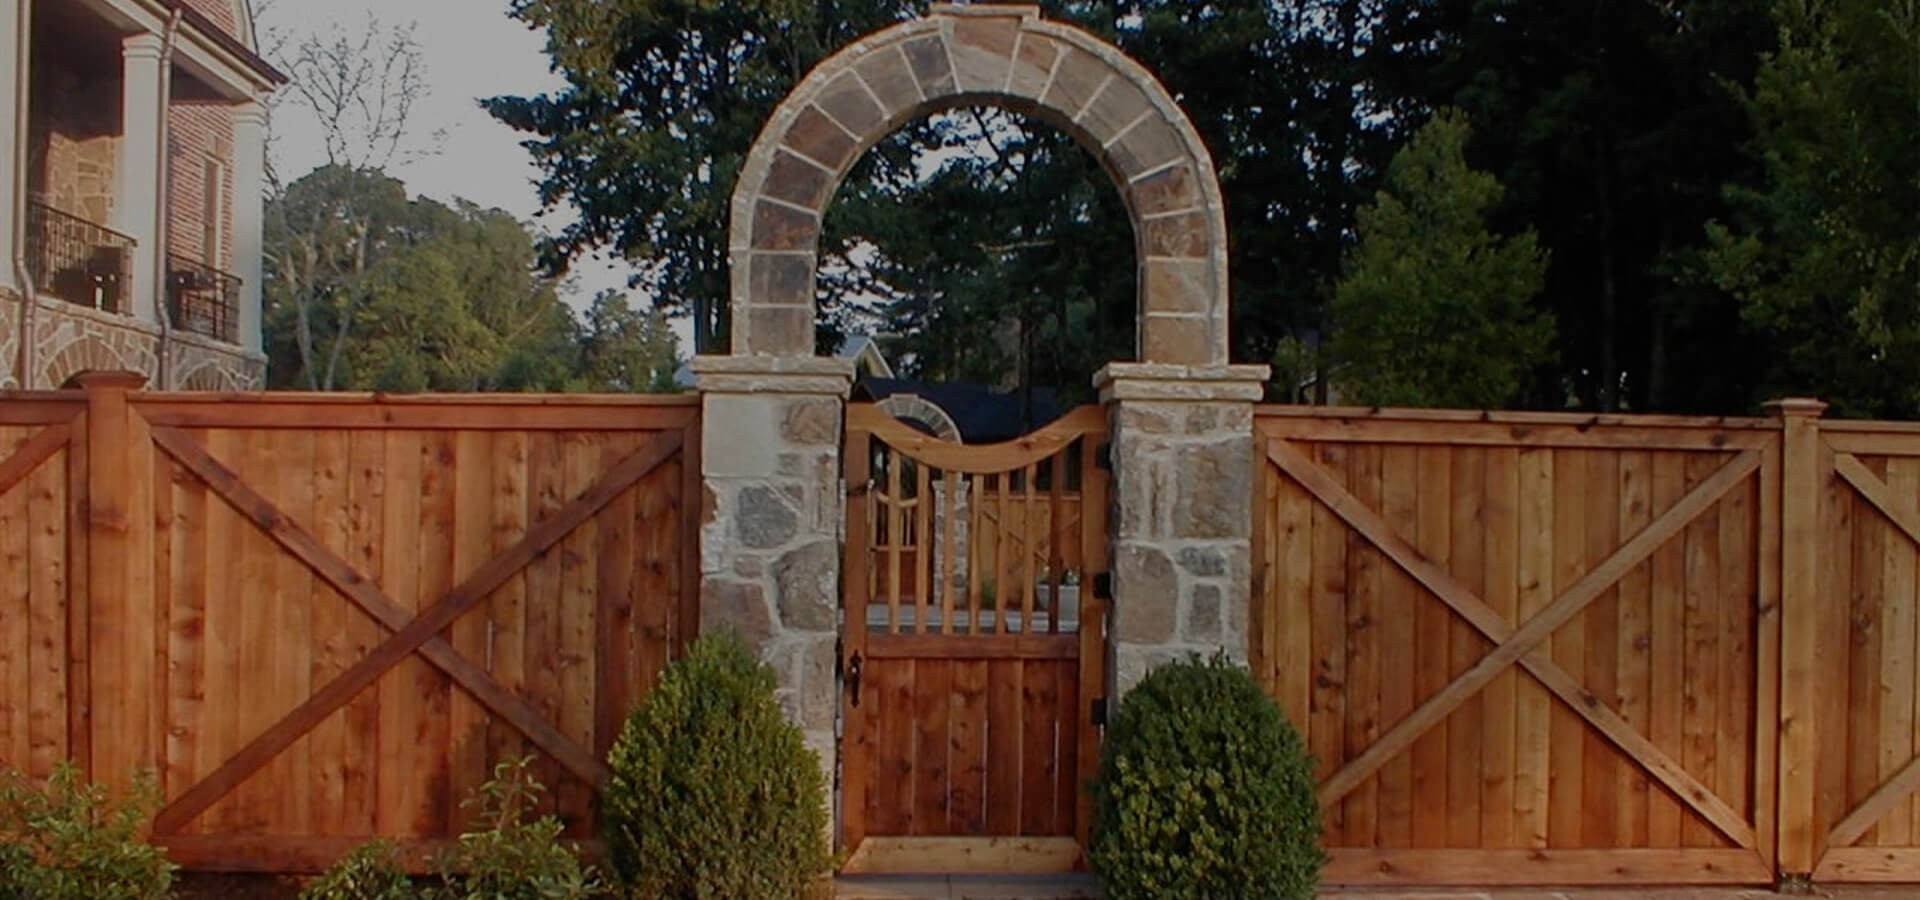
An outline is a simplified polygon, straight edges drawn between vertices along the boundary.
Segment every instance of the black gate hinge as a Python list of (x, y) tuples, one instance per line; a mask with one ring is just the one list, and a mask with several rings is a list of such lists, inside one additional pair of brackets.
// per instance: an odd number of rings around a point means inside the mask
[(1092, 590), (1095, 599), (1104, 600), (1111, 600), (1113, 596), (1113, 584), (1111, 572), (1100, 572), (1093, 575)]
[(1092, 699), (1090, 706), (1090, 720), (1093, 725), (1104, 728), (1108, 723), (1108, 698), (1103, 696)]
[(1095, 463), (1098, 468), (1107, 471), (1112, 471), (1113, 467), (1112, 454), (1112, 441), (1102, 441), (1095, 450)]

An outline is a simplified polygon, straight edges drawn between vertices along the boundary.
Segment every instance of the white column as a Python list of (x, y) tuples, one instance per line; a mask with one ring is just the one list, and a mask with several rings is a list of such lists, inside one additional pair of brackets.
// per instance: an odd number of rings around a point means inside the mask
[(17, 230), (25, 224), (14, 221), (19, 199), (15, 193), (15, 169), (24, 162), (15, 158), (14, 151), (21, 146), (18, 136), (28, 128), (26, 110), (17, 108), (20, 80), (29, 64), (26, 55), (18, 52), (22, 38), (30, 32), (21, 8), (25, 4), (0, 2), (0, 45), (5, 51), (0, 63), (0, 122), (9, 123), (10, 127), (0, 129), (0, 140), (4, 140), (6, 165), (0, 173), (0, 253), (6, 257), (0, 264), (0, 287), (17, 289), (12, 255), (14, 251)]
[(238, 325), (238, 341), (245, 349), (262, 351), (263, 292), (263, 231), (265, 179), (266, 113), (263, 104), (251, 100), (236, 107), (234, 113), (234, 184), (232, 228), (235, 273), (242, 279)]
[(158, 298), (163, 296), (155, 283), (155, 253), (159, 243), (156, 218), (160, 207), (161, 160), (159, 156), (163, 114), (160, 103), (162, 37), (152, 34), (139, 34), (123, 39), (123, 95), (122, 136), (117, 163), (117, 183), (114, 207), (114, 228), (135, 239), (130, 268), (132, 273), (131, 311), (138, 319), (159, 322)]

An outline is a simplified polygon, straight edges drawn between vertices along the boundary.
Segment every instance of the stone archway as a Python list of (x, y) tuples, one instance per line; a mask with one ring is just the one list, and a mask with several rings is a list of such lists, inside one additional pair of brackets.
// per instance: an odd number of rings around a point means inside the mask
[(1067, 132), (1098, 157), (1118, 186), (1134, 226), (1138, 265), (1138, 359), (1194, 367), (1222, 367), (1228, 363), (1227, 237), (1221, 193), (1210, 157), (1190, 122), (1158, 79), (1117, 48), (1078, 28), (1041, 19), (1038, 6), (1016, 4), (935, 5), (929, 15), (864, 37), (817, 66), (773, 113), (746, 161), (731, 201), (732, 345), (736, 356), (812, 356), (817, 251), (824, 212), (843, 176), (867, 149), (908, 121), (945, 109), (971, 105), (995, 105), (1034, 116)]
[(954, 107), (994, 104), (1065, 129), (1098, 157), (1119, 188), (1133, 224), (1138, 266), (1138, 362), (1111, 362), (1095, 378), (1108, 427), (1111, 467), (1109, 544), (1084, 564), (1111, 589), (1101, 684), (1085, 688), (1117, 699), (1153, 665), (1193, 653), (1245, 656), (1251, 581), (1252, 416), (1268, 367), (1229, 364), (1227, 238), (1221, 193), (1212, 164), (1194, 128), (1163, 86), (1141, 66), (1091, 34), (1043, 19), (1032, 4), (939, 5), (926, 16), (861, 38), (817, 67), (775, 111), (747, 158), (731, 201), (732, 355), (696, 357), (692, 364), (702, 396), (700, 475), (705, 488), (700, 546), (700, 629), (746, 633), (776, 673), (780, 699), (833, 780), (840, 747), (835, 725), (860, 660), (842, 655), (841, 566), (849, 496), (872, 486), (842, 482), (843, 405), (854, 377), (851, 361), (816, 355), (813, 340), (817, 259), (823, 214), (841, 179), (864, 151), (910, 119)]

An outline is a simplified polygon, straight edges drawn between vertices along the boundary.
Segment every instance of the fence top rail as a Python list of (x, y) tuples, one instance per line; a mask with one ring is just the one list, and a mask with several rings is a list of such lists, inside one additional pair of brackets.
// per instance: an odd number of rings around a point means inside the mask
[(0, 425), (24, 425), (51, 424), (69, 421), (86, 407), (84, 395), (76, 391), (30, 391), (9, 390), (0, 392)]
[(1920, 421), (1907, 421), (1828, 419), (1821, 419), (1818, 426), (1821, 432), (1871, 433), (1892, 434), (1920, 434)]
[(130, 396), (131, 405), (151, 424), (186, 428), (295, 429), (364, 429), (575, 431), (637, 431), (685, 428), (699, 419), (698, 397), (632, 395), (465, 395), (451, 394), (390, 396), (370, 394), (137, 392)]
[(698, 406), (698, 393), (661, 394), (463, 393), (413, 393), (270, 391), (244, 392), (207, 392), (171, 391), (167, 392), (138, 392), (131, 395), (132, 402), (145, 405), (209, 403), (344, 406), (362, 405), (399, 406), (430, 406), (517, 407), (540, 406), (569, 407), (663, 407)]
[[(1255, 407), (1256, 418), (1282, 418), (1336, 420), (1357, 424), (1369, 422), (1414, 422), (1479, 423), (1495, 425), (1539, 425), (1589, 428), (1611, 426), (1651, 428), (1778, 431), (1779, 420), (1768, 417), (1688, 416), (1639, 414), (1609, 414), (1574, 412), (1523, 412), (1262, 404)], [(1830, 423), (1822, 421), (1823, 430)]]

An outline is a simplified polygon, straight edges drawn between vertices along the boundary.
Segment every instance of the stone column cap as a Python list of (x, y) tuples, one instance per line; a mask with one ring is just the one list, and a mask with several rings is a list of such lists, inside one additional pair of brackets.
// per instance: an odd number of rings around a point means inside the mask
[(1123, 400), (1215, 401), (1258, 402), (1264, 398), (1264, 386), (1272, 370), (1266, 365), (1201, 366), (1158, 363), (1108, 363), (1093, 376), (1102, 403)]
[(703, 393), (815, 394), (846, 397), (856, 374), (853, 360), (809, 356), (733, 355), (701, 355), (691, 358), (690, 367), (696, 377), (696, 387)]

